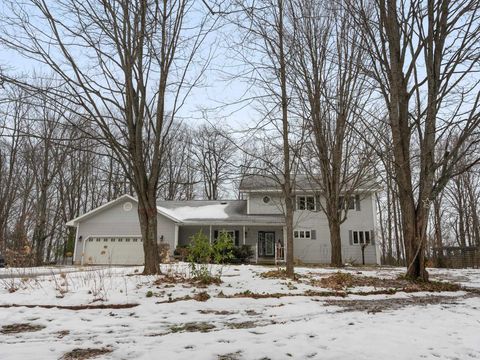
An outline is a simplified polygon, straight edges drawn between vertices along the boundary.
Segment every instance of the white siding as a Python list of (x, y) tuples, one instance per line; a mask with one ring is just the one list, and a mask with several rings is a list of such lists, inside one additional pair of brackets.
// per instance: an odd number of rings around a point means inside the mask
[[(248, 199), (248, 208), (249, 214), (284, 214), (284, 201), (279, 193), (273, 193), (267, 192), (265, 193), (250, 193)], [(270, 200), (268, 203), (264, 203), (263, 199), (265, 196), (269, 196)]]
[[(83, 242), (90, 236), (121, 236), (125, 237), (132, 236), (139, 236), (141, 235), (136, 202), (126, 199), (118, 203), (83, 220), (79, 223), (77, 237), (82, 237), (83, 241), (77, 241), (74, 261), (79, 264), (83, 250)], [(170, 250), (173, 254), (175, 237), (175, 223), (162, 215), (158, 215), (158, 240), (163, 234), (164, 242), (170, 243)], [(130, 211), (125, 211), (122, 205), (126, 202), (131, 202), (133, 206)]]
[[(325, 214), (321, 211), (315, 212), (304, 210), (301, 211), (297, 210), (294, 215), (294, 227), (298, 228), (316, 230), (316, 240), (304, 239), (298, 239), (294, 240), (294, 256), (303, 263), (330, 263), (331, 250), (330, 245), (330, 237), (327, 218)], [(347, 219), (341, 226), (342, 257), (344, 262), (353, 262), (357, 264), (362, 264), (361, 245), (350, 245), (349, 238), (349, 230), (366, 231), (374, 230), (375, 226), (374, 221), (374, 212), (372, 196), (368, 195), (360, 201), (360, 211), (354, 210), (348, 210)], [(377, 264), (377, 244), (373, 245), (368, 245), (365, 250), (365, 264)]]

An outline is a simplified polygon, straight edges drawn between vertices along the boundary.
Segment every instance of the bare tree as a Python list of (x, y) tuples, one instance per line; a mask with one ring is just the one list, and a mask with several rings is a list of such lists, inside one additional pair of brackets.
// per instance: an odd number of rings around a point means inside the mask
[(427, 227), (430, 207), (436, 197), (455, 174), (469, 168), (470, 164), (460, 170), (455, 166), (459, 159), (476, 153), (472, 163), (478, 162), (478, 128), (480, 124), (479, 104), (480, 100), (479, 79), (471, 76), (480, 64), (480, 55), (477, 50), (480, 34), (478, 15), (480, 4), (475, 0), (465, 0), (453, 2), (446, 0), (413, 1), (379, 0), (375, 1), (346, 1), (346, 7), (356, 21), (355, 28), (364, 35), (373, 67), (367, 72), (375, 82), (387, 108), (394, 156), (395, 178), (398, 189), (398, 198), (402, 215), (402, 229), (407, 261), (407, 276), (412, 279), (428, 279), (424, 257), (427, 238)]
[[(145, 255), (144, 274), (155, 274), (160, 272), (157, 242), (157, 195), (165, 148), (165, 139), (169, 134), (173, 121), (184, 102), (185, 98), (197, 83), (204, 68), (201, 61), (194, 56), (213, 25), (191, 1), (103, 0), (64, 0), (53, 3), (42, 0), (30, 0), (23, 3), (9, 2), (8, 13), (2, 14), (0, 42), (28, 57), (42, 63), (56, 74), (64, 83), (60, 93), (71, 102), (71, 108), (80, 108), (79, 115), (97, 124), (96, 138), (111, 149), (138, 196), (138, 211)], [(197, 71), (189, 72), (194, 63)], [(54, 87), (47, 92), (57, 92)]]
[(238, 15), (234, 22), (241, 31), (241, 45), (242, 51), (240, 55), (244, 61), (246, 66), (250, 68), (248, 81), (263, 92), (257, 98), (260, 107), (259, 111), (264, 117), (257, 125), (257, 129), (271, 127), (277, 134), (274, 138), (280, 137), (278, 142), (282, 146), (275, 154), (277, 159), (281, 158), (281, 163), (266, 161), (270, 165), (279, 164), (269, 169), (265, 169), (278, 183), (281, 189), (284, 201), (286, 229), (286, 272), (289, 277), (294, 277), (293, 224), (294, 200), (295, 194), (294, 177), (292, 176), (294, 159), (292, 152), (290, 139), (293, 122), (291, 122), (289, 110), (290, 93), (287, 75), (289, 71), (288, 52), (286, 41), (288, 35), (286, 15), (287, 5), (284, 0), (264, 0), (260, 1), (234, 1), (232, 12)]
[(204, 198), (211, 200), (217, 200), (223, 187), (228, 184), (233, 175), (234, 154), (236, 150), (232, 140), (229, 137), (228, 131), (221, 127), (214, 127), (210, 125), (202, 125), (192, 133), (192, 154), (195, 159), (195, 163), (202, 180)]
[(342, 266), (340, 226), (346, 219), (350, 205), (360, 201), (359, 194), (374, 183), (374, 152), (364, 143), (361, 117), (365, 119), (371, 89), (362, 71), (366, 62), (365, 45), (361, 37), (355, 29), (348, 13), (340, 7), (334, 7), (328, 2), (309, 0), (294, 0), (289, 3), (290, 20), (295, 30), (294, 36), (288, 37), (291, 44), (293, 69), (291, 74), (298, 100), (298, 113), (303, 117), (310, 139), (306, 140), (306, 147), (310, 150), (304, 168), (314, 186), (326, 201), (318, 203), (326, 215), (330, 229), (331, 255), (331, 265)]

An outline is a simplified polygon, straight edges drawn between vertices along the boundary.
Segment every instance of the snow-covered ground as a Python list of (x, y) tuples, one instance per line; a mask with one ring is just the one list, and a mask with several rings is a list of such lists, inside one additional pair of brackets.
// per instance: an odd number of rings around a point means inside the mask
[[(347, 289), (353, 293), (344, 298), (339, 296), (311, 296), (309, 292), (331, 291), (310, 280), (318, 280), (338, 270), (325, 268), (296, 268), (300, 281), (260, 277), (259, 274), (276, 268), (252, 266), (224, 266), (221, 284), (200, 288), (187, 282), (155, 282), (157, 277), (138, 276), (142, 269), (133, 267), (82, 268), (39, 268), (22, 271), (18, 269), (1, 269), (0, 277), (0, 359), (57, 359), (74, 349), (104, 348), (112, 351), (97, 359), (272, 359), (480, 359), (480, 293), (465, 291), (430, 293), (422, 292), (367, 295), (357, 293), (382, 289), (370, 286)], [(480, 269), (448, 270), (430, 269), (432, 279), (453, 281), (472, 288), (480, 288)], [(341, 271), (358, 276), (373, 276), (393, 280), (405, 270), (401, 268), (352, 268)], [(25, 324), (42, 326), (38, 331), (1, 334), (3, 325)], [(189, 275), (188, 264), (163, 265), (164, 273)], [(80, 305), (98, 306), (102, 304), (132, 304), (127, 308), (69, 309), (65, 307)], [(177, 299), (188, 296), (193, 298), (204, 291), (211, 297), (205, 301)], [(57, 305), (65, 308), (26, 307), (18, 305)]]

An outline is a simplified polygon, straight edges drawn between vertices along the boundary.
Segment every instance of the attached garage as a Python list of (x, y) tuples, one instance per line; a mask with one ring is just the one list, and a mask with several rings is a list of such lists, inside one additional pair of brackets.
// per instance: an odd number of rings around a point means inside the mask
[[(112, 201), (90, 211), (70, 221), (66, 225), (76, 228), (76, 235), (74, 253), (74, 263), (81, 265), (144, 265), (144, 253), (138, 214), (137, 200), (129, 195), (124, 195)], [(172, 255), (178, 240), (178, 220), (170, 215), (158, 210), (157, 222), (158, 230), (157, 234), (158, 244), (168, 248), (170, 255)]]
[(89, 238), (85, 239), (83, 255), (83, 263), (90, 265), (142, 265), (144, 261), (143, 243), (141, 237), (117, 237), (91, 236)]

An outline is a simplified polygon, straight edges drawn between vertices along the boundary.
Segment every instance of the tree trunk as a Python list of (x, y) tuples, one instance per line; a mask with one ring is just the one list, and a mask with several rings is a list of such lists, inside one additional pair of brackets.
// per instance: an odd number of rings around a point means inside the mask
[(400, 199), (400, 203), (402, 208), (403, 230), (403, 234), (406, 254), (407, 268), (406, 277), (413, 280), (417, 280), (428, 281), (428, 273), (425, 268), (425, 256), (426, 234), (428, 219), (428, 208), (421, 206), (416, 210), (412, 199), (411, 201), (405, 201), (405, 199)]
[(158, 246), (157, 239), (157, 209), (155, 201), (156, 199), (146, 201), (139, 195), (138, 212), (143, 242), (143, 246), (145, 258), (145, 261), (143, 275), (154, 275), (160, 273)]
[(293, 248), (294, 250), (293, 227), (293, 204), (291, 198), (287, 198), (286, 201), (286, 213), (285, 211), (286, 229), (287, 233), (286, 238), (286, 250), (287, 248), (286, 257), (286, 270), (287, 276), (294, 277), (294, 253)]
[(341, 246), (340, 225), (340, 221), (331, 220), (329, 219), (330, 240), (331, 244), (331, 265), (337, 267), (343, 266)]
[(37, 209), (37, 218), (32, 241), (35, 247), (35, 265), (39, 266), (43, 265), (44, 261), (44, 256), (46, 236), (47, 214), (47, 191), (46, 186), (42, 186), (40, 195), (39, 202)]

